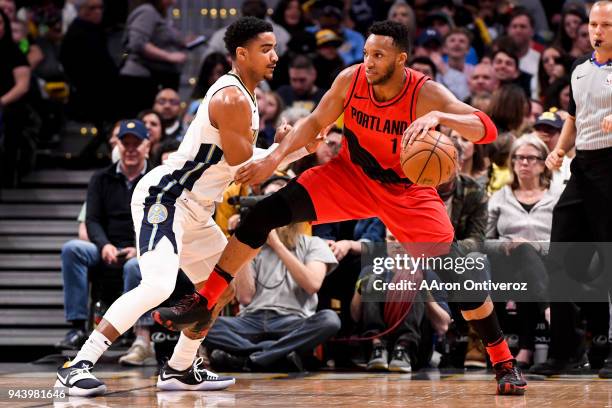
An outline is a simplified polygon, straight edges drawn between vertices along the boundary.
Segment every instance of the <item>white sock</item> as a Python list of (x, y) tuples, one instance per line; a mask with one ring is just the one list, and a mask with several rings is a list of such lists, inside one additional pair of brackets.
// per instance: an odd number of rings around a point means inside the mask
[(73, 362), (74, 363), (85, 360), (89, 361), (93, 364), (95, 364), (101, 355), (107, 350), (111, 343), (100, 331), (94, 330), (91, 334), (74, 359)]
[(183, 371), (191, 366), (197, 353), (198, 349), (204, 338), (194, 340), (181, 333), (172, 355), (168, 362), (169, 366), (178, 371)]

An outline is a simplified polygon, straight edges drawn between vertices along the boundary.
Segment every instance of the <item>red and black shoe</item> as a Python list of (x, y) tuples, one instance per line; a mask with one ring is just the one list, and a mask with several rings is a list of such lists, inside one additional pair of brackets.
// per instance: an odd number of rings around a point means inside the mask
[(153, 319), (159, 324), (170, 330), (177, 331), (181, 331), (186, 328), (190, 327), (197, 323), (199, 327), (206, 327), (212, 320), (212, 307), (209, 311), (208, 301), (205, 297), (196, 292), (192, 294), (187, 295), (175, 305), (170, 307), (160, 307), (152, 312)]
[(500, 395), (522, 395), (526, 392), (527, 384), (521, 371), (516, 364), (516, 360), (513, 359), (508, 361), (502, 362), (493, 366), (497, 382), (497, 393)]

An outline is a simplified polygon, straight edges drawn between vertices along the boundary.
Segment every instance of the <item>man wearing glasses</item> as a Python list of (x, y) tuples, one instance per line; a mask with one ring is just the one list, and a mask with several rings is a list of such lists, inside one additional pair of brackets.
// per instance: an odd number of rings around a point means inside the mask
[(169, 88), (165, 88), (158, 92), (154, 100), (153, 110), (160, 114), (165, 128), (165, 135), (164, 139), (182, 141), (185, 131), (182, 120), (181, 103), (180, 97), (176, 91)]

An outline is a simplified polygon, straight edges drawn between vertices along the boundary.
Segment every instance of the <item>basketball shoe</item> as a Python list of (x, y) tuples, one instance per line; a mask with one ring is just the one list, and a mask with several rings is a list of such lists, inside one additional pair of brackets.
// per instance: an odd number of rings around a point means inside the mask
[(200, 366), (204, 359), (200, 357), (196, 359), (191, 367), (183, 371), (176, 370), (169, 366), (167, 362), (162, 368), (158, 377), (157, 387), (162, 390), (171, 391), (185, 390), (196, 391), (210, 390), (211, 391), (224, 389), (231, 385), (235, 384), (235, 378), (228, 376), (220, 376)]
[(181, 331), (186, 328), (191, 327), (194, 323), (198, 323), (198, 327), (206, 327), (212, 318), (212, 306), (209, 311), (208, 300), (197, 292), (192, 293), (194, 294), (187, 295), (175, 305), (170, 307), (162, 307), (158, 308), (152, 312), (153, 319), (159, 324), (170, 330), (177, 331)]
[(57, 379), (54, 387), (63, 387), (67, 388), (67, 394), (73, 396), (91, 396), (100, 395), (106, 392), (106, 385), (95, 377), (89, 370), (94, 366), (90, 361), (82, 360), (70, 366), (70, 360), (57, 370)]
[(527, 389), (527, 384), (523, 376), (514, 359), (508, 361), (502, 362), (493, 366), (497, 382), (497, 393), (501, 395), (523, 395)]

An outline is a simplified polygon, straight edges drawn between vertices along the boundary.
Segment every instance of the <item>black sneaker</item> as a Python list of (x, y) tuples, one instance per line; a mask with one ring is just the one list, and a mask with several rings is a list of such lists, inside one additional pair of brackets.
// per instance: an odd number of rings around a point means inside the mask
[(81, 396), (86, 397), (104, 394), (106, 391), (106, 385), (97, 379), (89, 370), (94, 366), (90, 361), (83, 360), (69, 366), (70, 360), (57, 370), (57, 379), (54, 387), (63, 387), (67, 388), (67, 394), (71, 396)]
[(386, 370), (389, 368), (388, 363), (388, 353), (386, 348), (384, 344), (377, 344), (373, 346), (371, 355), (367, 365), (367, 370)]
[(199, 327), (204, 327), (209, 324), (212, 318), (212, 310), (214, 306), (209, 310), (208, 306), (208, 302), (206, 298), (195, 291), (192, 295), (187, 295), (175, 305), (170, 307), (162, 307), (157, 309), (152, 312), (153, 319), (159, 324), (170, 330), (177, 331), (181, 331), (197, 323)]
[(533, 365), (529, 370), (529, 374), (536, 374), (548, 376), (563, 374), (586, 374), (590, 372), (590, 365), (586, 354), (583, 354), (580, 358), (566, 359), (549, 358), (543, 363)]
[(223, 370), (238, 371), (236, 372), (245, 371), (249, 371), (247, 357), (233, 355), (220, 349), (216, 349), (211, 352), (209, 357), (211, 365), (217, 369)]
[(599, 378), (606, 379), (612, 379), (612, 344), (611, 346), (610, 353), (604, 362), (604, 366), (599, 370), (598, 374)]
[(55, 348), (63, 350), (79, 350), (83, 345), (87, 339), (87, 335), (83, 330), (79, 329), (73, 329), (68, 331), (63, 339), (55, 344)]
[(497, 382), (497, 393), (500, 395), (523, 395), (527, 389), (527, 384), (520, 369), (518, 367), (515, 360), (513, 359), (508, 361), (499, 363), (493, 366)]
[(397, 345), (394, 349), (392, 355), (391, 360), (388, 367), (389, 371), (397, 372), (401, 372), (408, 373), (412, 371), (410, 359), (407, 351), (403, 345)]
[(189, 369), (182, 371), (176, 370), (169, 366), (167, 362), (163, 366), (158, 377), (157, 386), (160, 390), (175, 391), (186, 390), (190, 391), (217, 390), (221, 390), (226, 388), (231, 385), (235, 384), (235, 378), (228, 376), (220, 376), (200, 366), (204, 359), (200, 357), (194, 361), (193, 365)]

